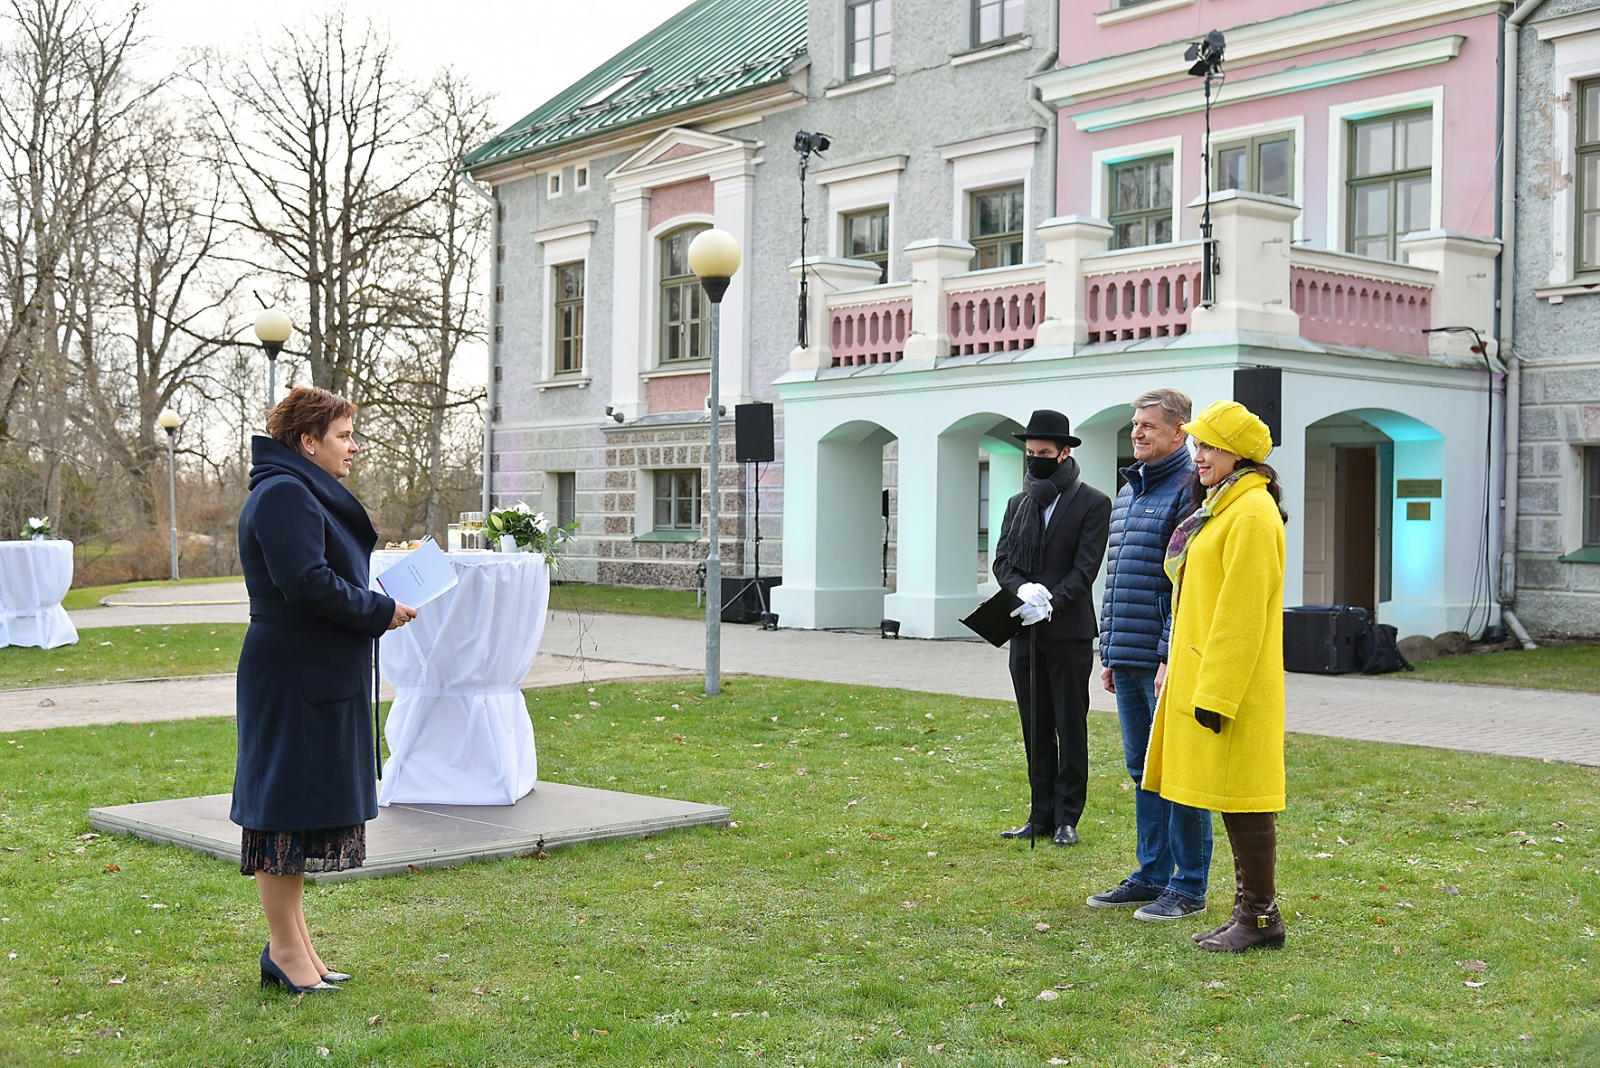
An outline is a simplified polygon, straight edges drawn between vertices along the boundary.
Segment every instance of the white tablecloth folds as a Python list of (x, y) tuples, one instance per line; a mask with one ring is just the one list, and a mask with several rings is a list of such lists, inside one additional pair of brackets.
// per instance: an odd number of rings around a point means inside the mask
[(63, 540), (0, 542), (0, 646), (33, 646), (47, 649), (77, 643), (78, 633), (61, 603), (71, 584), (74, 562), (72, 542)]
[[(535, 738), (519, 684), (532, 668), (544, 626), (549, 595), (549, 570), (542, 554), (448, 554), (460, 580), (457, 586), (419, 609), (419, 617), (381, 640), (380, 670), (396, 691), (384, 732), (391, 752), (384, 766), (378, 804), (419, 803), (467, 805), (510, 805), (529, 792), (538, 780)], [(376, 589), (376, 577), (406, 554), (401, 552), (374, 552), (371, 565)]]

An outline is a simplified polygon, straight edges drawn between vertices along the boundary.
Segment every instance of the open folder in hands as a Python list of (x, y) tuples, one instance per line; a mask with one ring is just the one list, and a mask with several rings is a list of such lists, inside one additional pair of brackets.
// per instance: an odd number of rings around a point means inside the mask
[(424, 539), (419, 547), (377, 576), (377, 581), (385, 593), (400, 603), (417, 610), (457, 585), (458, 576), (444, 553), (432, 539)]

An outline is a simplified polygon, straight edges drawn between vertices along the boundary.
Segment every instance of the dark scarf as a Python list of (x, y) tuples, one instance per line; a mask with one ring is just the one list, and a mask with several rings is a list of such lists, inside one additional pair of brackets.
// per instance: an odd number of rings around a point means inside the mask
[(1036, 573), (1044, 567), (1045, 530), (1044, 511), (1059, 497), (1072, 491), (1079, 479), (1079, 468), (1076, 460), (1068, 455), (1048, 479), (1037, 479), (1025, 471), (1024, 477), (1023, 498), (1019, 503), (1010, 533), (1010, 553), (1018, 570), (1026, 574)]

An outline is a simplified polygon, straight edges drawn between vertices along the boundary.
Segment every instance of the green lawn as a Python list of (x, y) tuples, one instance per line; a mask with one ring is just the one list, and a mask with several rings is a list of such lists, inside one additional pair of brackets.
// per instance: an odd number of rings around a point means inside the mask
[(236, 670), (246, 624), (175, 624), (166, 626), (114, 627), (81, 630), (78, 643), (48, 650), (12, 646), (0, 648), (0, 690), (56, 684), (223, 673)]
[(1457, 683), (1467, 683), (1600, 693), (1600, 644), (1572, 643), (1568, 644), (1544, 644), (1532, 651), (1517, 650), (1485, 654), (1445, 657), (1417, 663), (1415, 673), (1400, 673), (1387, 677), (1399, 679), (1408, 678)]
[[(1282, 824), (1280, 901), (1290, 927), (1288, 950), (1219, 959), (1188, 943), (1200, 921), (1151, 926), (1082, 906), (1129, 870), (1133, 808), (1111, 717), (1091, 717), (1094, 770), (1081, 846), (1069, 850), (1002, 843), (995, 833), (1024, 814), (1015, 711), (1004, 704), (869, 689), (734, 678), (717, 701), (698, 700), (691, 685), (618, 683), (529, 694), (546, 779), (730, 804), (736, 826), (553, 851), (553, 855), (315, 889), (307, 910), (326, 960), (357, 975), (343, 994), (297, 1002), (257, 987), (254, 961), (265, 936), (251, 884), (226, 863), (121, 837), (85, 839), (87, 807), (228, 790), (235, 734), (226, 719), (0, 734), (0, 970), (0, 1064), (1037, 1066), (1296, 1065), (1531, 1066), (1599, 1064), (1600, 773), (1590, 769), (1437, 751), (1292, 737), (1288, 749), (1292, 802)], [(1220, 835), (1209, 924), (1221, 921), (1232, 873)]]
[(675, 618), (704, 619), (705, 611), (703, 605), (697, 606), (695, 591), (623, 587), (570, 583), (563, 583), (552, 588), (549, 603), (552, 610), (655, 616)]
[(138, 588), (166, 587), (241, 581), (241, 576), (224, 576), (182, 579), (175, 583), (168, 580), (134, 582), (101, 586), (83, 587), (69, 590), (62, 605), (69, 611), (101, 607), (100, 602), (102, 598)]

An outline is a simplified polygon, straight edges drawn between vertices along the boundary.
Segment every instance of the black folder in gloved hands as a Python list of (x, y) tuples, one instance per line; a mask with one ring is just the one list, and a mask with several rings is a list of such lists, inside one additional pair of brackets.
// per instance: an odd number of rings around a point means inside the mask
[(1001, 647), (1023, 630), (1022, 620), (1011, 614), (1023, 603), (1020, 598), (1005, 589), (1001, 589), (960, 622), (995, 647)]

